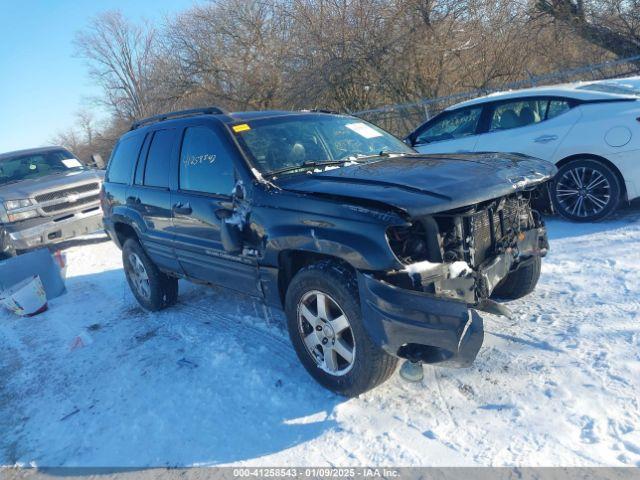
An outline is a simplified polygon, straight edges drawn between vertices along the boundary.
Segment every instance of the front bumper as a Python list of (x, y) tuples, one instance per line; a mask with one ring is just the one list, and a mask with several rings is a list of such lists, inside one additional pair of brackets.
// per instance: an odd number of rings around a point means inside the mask
[(100, 208), (92, 208), (82, 211), (69, 213), (55, 217), (42, 217), (3, 226), (5, 249), (25, 250), (56, 243), (71, 239), (78, 236), (95, 232), (102, 229), (102, 212)]
[(476, 310), (486, 310), (487, 299), (496, 287), (509, 273), (526, 264), (535, 256), (545, 256), (548, 246), (545, 228), (536, 228), (524, 233), (513, 248), (488, 260), (475, 271), (451, 278), (449, 264), (432, 264), (419, 274), (422, 285), (429, 284), (436, 293), (431, 293), (399, 287), (368, 273), (358, 272), (358, 283), (365, 327), (371, 339), (391, 355), (429, 363), (441, 363), (455, 367), (465, 367), (472, 364), (482, 344), (484, 335), (483, 320)]
[(439, 298), (420, 292), (402, 289), (374, 278), (369, 274), (358, 273), (358, 280), (365, 327), (371, 339), (389, 354), (430, 363), (445, 363), (450, 366), (461, 367), (469, 366), (474, 360), (482, 344), (484, 335), (483, 321), (478, 313), (468, 308), (466, 303)]

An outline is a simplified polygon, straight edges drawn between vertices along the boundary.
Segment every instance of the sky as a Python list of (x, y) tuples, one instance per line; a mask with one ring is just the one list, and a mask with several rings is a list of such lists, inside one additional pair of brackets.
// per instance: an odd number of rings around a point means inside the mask
[(167, 15), (182, 11), (197, 2), (193, 0), (29, 0), (0, 0), (0, 153), (25, 148), (29, 148), (49, 144), (56, 133), (73, 126), (76, 113), (83, 108), (94, 109), (91, 99), (101, 91), (89, 80), (85, 61), (74, 56), (73, 40), (77, 31), (83, 29), (94, 16), (105, 10), (119, 9), (125, 16), (134, 20), (147, 20), (153, 23), (162, 24)]

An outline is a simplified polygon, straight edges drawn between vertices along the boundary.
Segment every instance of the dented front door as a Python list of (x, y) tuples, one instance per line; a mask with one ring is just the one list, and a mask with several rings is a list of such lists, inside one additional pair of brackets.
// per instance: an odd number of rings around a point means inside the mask
[(228, 146), (224, 137), (212, 127), (208, 125), (195, 125), (184, 128), (181, 148), (177, 188), (172, 193), (171, 200), (175, 251), (183, 270), (189, 277), (254, 295), (260, 295), (257, 278), (257, 262), (254, 258), (240, 254), (230, 254), (224, 251), (221, 239), (221, 212), (233, 210), (232, 193), (235, 184), (234, 167), (234, 152)]

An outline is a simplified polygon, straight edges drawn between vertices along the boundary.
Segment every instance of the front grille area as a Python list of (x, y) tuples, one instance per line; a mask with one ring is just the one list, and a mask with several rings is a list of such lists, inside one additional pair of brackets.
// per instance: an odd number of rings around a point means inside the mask
[[(38, 203), (42, 203), (57, 199), (63, 198), (69, 195), (80, 194), (98, 190), (100, 187), (98, 181), (93, 183), (85, 184), (72, 187), (52, 192), (50, 192), (36, 196), (35, 198)], [(47, 211), (46, 209), (43, 210)]]
[(94, 203), (99, 201), (99, 195), (93, 195), (87, 197), (81, 198), (74, 202), (65, 202), (53, 205), (42, 207), (42, 210), (46, 213), (54, 213), (64, 211), (70, 209), (75, 208)]
[(466, 227), (468, 234), (472, 265), (476, 267), (492, 255), (498, 242), (510, 233), (520, 229), (523, 218), (530, 218), (530, 207), (528, 202), (522, 202), (516, 198), (508, 198), (501, 208), (494, 209), (490, 208), (484, 209), (473, 214), (467, 218)]
[(494, 236), (492, 233), (492, 226), (495, 233), (495, 227), (491, 224), (494, 219), (489, 210), (485, 210), (475, 214), (470, 218), (469, 222), (470, 238), (471, 242), (470, 249), (473, 253), (474, 264), (477, 265), (481, 263), (490, 255), (493, 245)]

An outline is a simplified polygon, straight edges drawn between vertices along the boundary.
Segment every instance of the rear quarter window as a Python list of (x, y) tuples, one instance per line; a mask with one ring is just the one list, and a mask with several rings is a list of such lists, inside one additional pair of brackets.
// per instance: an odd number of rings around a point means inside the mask
[(116, 146), (110, 159), (106, 175), (106, 181), (113, 183), (128, 184), (131, 179), (134, 167), (137, 161), (144, 138), (144, 135), (136, 135), (121, 140)]

